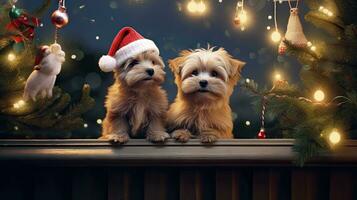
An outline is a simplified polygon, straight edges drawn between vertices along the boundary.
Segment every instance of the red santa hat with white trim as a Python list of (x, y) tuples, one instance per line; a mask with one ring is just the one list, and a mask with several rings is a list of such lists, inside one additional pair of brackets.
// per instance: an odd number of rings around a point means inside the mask
[(159, 55), (159, 50), (153, 41), (145, 38), (137, 32), (131, 27), (123, 27), (118, 33), (114, 39), (109, 50), (108, 54), (101, 57), (99, 61), (99, 66), (102, 71), (107, 72), (113, 71), (115, 68), (120, 66), (128, 59), (146, 51), (152, 50), (157, 52)]

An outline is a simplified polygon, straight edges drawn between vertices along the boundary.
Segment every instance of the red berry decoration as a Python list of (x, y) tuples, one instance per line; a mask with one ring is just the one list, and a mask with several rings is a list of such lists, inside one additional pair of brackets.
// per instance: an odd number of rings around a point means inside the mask
[(51, 17), (51, 21), (57, 28), (61, 28), (66, 25), (68, 24), (69, 20), (68, 16), (66, 12), (66, 9), (64, 7), (60, 7), (60, 8), (52, 13)]
[(240, 20), (239, 16), (236, 16), (234, 19), (234, 24), (238, 26), (240, 25)]
[(261, 129), (260, 130), (257, 136), (258, 139), (265, 139), (266, 138), (266, 134), (264, 129), (263, 128)]

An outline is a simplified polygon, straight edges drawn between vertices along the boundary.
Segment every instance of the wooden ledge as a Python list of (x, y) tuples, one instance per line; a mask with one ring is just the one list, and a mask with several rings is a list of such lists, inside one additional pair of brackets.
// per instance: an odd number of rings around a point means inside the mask
[[(171, 140), (163, 145), (150, 143), (142, 139), (133, 139), (124, 145), (113, 145), (106, 140), (84, 139), (59, 139), (37, 140), (0, 140), (0, 164), (3, 165), (38, 165), (45, 166), (52, 165), (56, 166), (60, 165), (77, 166), (125, 166), (129, 165), (142, 166), (153, 165), (174, 166), (183, 165), (210, 166), (247, 165), (251, 166), (262, 165), (268, 166), (283, 165), (293, 165), (294, 153), (292, 152), (293, 140), (289, 139), (267, 139), (263, 140), (253, 139), (240, 139), (222, 140), (212, 145), (202, 145), (199, 140), (194, 139), (184, 145)], [(342, 144), (332, 153), (313, 159), (306, 165), (332, 166), (330, 165), (345, 166), (353, 166), (357, 165), (357, 141), (347, 140)]]

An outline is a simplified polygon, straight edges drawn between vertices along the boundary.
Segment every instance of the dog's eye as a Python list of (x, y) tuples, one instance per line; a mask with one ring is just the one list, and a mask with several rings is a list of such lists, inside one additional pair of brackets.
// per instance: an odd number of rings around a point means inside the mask
[(217, 77), (218, 75), (219, 74), (215, 71), (212, 71), (211, 74), (212, 77)]
[(138, 60), (135, 60), (131, 61), (131, 63), (127, 66), (130, 68), (134, 67), (135, 65), (139, 64), (139, 61)]
[(156, 64), (155, 61), (152, 61), (152, 64), (155, 65)]
[(197, 70), (193, 70), (195, 71), (191, 71), (193, 72), (191, 73), (193, 76), (197, 76), (198, 75), (198, 71)]

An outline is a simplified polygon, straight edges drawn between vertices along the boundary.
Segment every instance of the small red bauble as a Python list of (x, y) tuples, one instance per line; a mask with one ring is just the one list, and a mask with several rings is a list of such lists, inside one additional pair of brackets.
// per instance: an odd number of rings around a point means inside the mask
[(51, 17), (51, 21), (57, 28), (61, 28), (66, 25), (68, 24), (69, 20), (68, 16), (66, 12), (66, 9), (63, 7), (60, 8), (52, 13)]
[(264, 129), (262, 129), (264, 128), (260, 129), (260, 131), (257, 136), (258, 139), (265, 139), (266, 138), (266, 134)]

